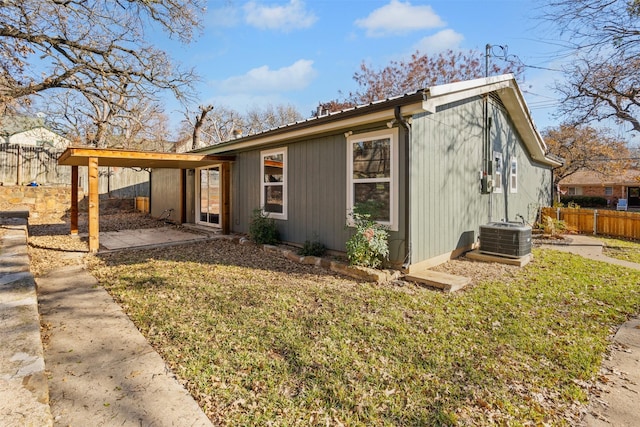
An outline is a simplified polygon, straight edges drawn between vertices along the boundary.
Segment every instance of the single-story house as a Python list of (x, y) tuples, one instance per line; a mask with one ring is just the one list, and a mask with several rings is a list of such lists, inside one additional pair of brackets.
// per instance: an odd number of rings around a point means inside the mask
[(635, 208), (640, 208), (640, 171), (631, 169), (620, 172), (608, 174), (595, 171), (587, 170), (580, 170), (571, 175), (566, 177), (559, 181), (558, 188), (561, 195), (574, 196), (594, 196), (606, 198), (608, 206), (615, 207), (619, 199), (626, 199), (628, 207)]
[(70, 145), (70, 141), (46, 127), (43, 119), (39, 117), (33, 117), (6, 115), (0, 117), (0, 143), (11, 144), (16, 144), (24, 146), (44, 147), (55, 148), (65, 148)]
[(491, 222), (524, 220), (533, 222), (540, 207), (552, 203), (552, 169), (561, 164), (546, 154), (546, 147), (533, 122), (523, 96), (513, 76), (509, 74), (431, 87), (408, 94), (312, 118), (199, 150), (203, 154), (234, 156), (235, 161), (189, 171), (154, 170), (152, 174), (151, 214), (156, 217), (167, 211), (175, 212), (175, 219), (247, 234), (253, 209), (261, 209), (276, 221), (283, 241), (295, 244), (317, 239), (330, 250), (345, 251), (345, 243), (353, 232), (348, 226), (349, 214), (358, 203), (376, 202), (376, 219), (389, 228), (390, 263), (407, 271), (415, 271), (441, 263), (474, 247), (478, 243), (479, 226)]

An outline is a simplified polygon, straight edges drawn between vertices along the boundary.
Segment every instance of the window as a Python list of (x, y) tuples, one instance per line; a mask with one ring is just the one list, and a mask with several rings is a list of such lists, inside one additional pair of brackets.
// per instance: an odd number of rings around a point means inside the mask
[(264, 214), (269, 216), (270, 218), (286, 220), (287, 218), (287, 147), (274, 150), (270, 150), (261, 152), (261, 198), (260, 202)]
[(365, 205), (376, 221), (384, 225), (389, 226), (391, 230), (397, 230), (398, 206), (397, 200), (398, 188), (398, 158), (397, 147), (398, 133), (397, 129), (393, 129), (348, 136), (347, 141), (347, 211), (352, 213), (354, 206)]
[(498, 152), (494, 152), (493, 159), (494, 157), (494, 179), (493, 188), (494, 193), (502, 193), (502, 182), (503, 166), (503, 162), (502, 153)]
[(517, 193), (517, 160), (515, 157), (511, 159), (510, 174), (510, 192), (513, 193)]
[(568, 195), (571, 196), (577, 196), (582, 195), (582, 187), (569, 187), (568, 190)]
[(613, 187), (605, 187), (605, 196), (612, 196), (613, 194)]

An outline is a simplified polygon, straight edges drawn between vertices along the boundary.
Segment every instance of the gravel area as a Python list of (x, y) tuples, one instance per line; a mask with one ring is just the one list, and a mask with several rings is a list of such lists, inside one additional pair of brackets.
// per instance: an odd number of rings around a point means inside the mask
[[(33, 274), (39, 276), (59, 267), (76, 264), (88, 255), (88, 244), (86, 236), (81, 235), (88, 233), (88, 222), (86, 213), (80, 213), (79, 218), (79, 232), (81, 236), (69, 236), (70, 222), (48, 223), (34, 219), (29, 221), (29, 248)], [(474, 261), (463, 256), (433, 268), (433, 270), (472, 278), (472, 285), (488, 280), (508, 280), (518, 271), (519, 267), (507, 265)], [(126, 212), (113, 210), (100, 213), (100, 232), (123, 230), (153, 228), (171, 226), (178, 228), (184, 231), (191, 231), (183, 227), (166, 223), (139, 212)]]
[[(31, 260), (31, 271), (37, 277), (57, 268), (82, 262), (88, 254), (88, 243), (86, 235), (88, 231), (88, 221), (86, 213), (80, 213), (79, 218), (79, 236), (73, 236), (69, 234), (70, 222), (48, 223), (37, 219), (29, 220), (29, 253)], [(184, 228), (154, 219), (148, 215), (137, 212), (106, 211), (101, 213), (99, 219), (101, 232), (136, 229), (144, 229), (171, 226), (185, 230)]]

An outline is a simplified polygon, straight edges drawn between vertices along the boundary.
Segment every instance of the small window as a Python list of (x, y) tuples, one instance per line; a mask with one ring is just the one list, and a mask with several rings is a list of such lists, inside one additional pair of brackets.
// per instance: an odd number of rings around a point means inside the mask
[(261, 152), (261, 204), (263, 213), (271, 218), (286, 220), (287, 218), (287, 147), (278, 149), (265, 151)]
[(502, 153), (498, 152), (494, 152), (494, 179), (493, 188), (494, 193), (502, 193), (503, 189), (502, 188), (503, 164), (503, 160)]
[(394, 230), (398, 229), (397, 220), (398, 216), (397, 199), (398, 195), (397, 146), (397, 129), (393, 129), (348, 136), (347, 141), (347, 211), (352, 212), (354, 207), (360, 205), (366, 205), (372, 214), (372, 218)]
[(605, 196), (612, 196), (613, 194), (613, 187), (605, 187)]
[(517, 193), (517, 161), (516, 157), (511, 159), (510, 172), (510, 192), (513, 193)]
[(582, 188), (580, 187), (569, 187), (568, 190), (568, 195), (571, 196), (578, 196), (582, 195)]

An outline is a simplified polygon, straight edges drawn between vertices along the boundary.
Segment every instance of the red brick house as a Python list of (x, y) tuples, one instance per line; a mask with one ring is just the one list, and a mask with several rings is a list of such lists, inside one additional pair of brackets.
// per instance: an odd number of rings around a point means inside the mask
[(609, 206), (615, 207), (619, 199), (628, 199), (628, 207), (633, 207), (640, 208), (640, 170), (627, 170), (620, 173), (612, 174), (605, 174), (597, 172), (585, 170), (581, 170), (563, 179), (559, 182), (558, 187), (560, 194), (564, 196), (596, 196), (606, 198)]

